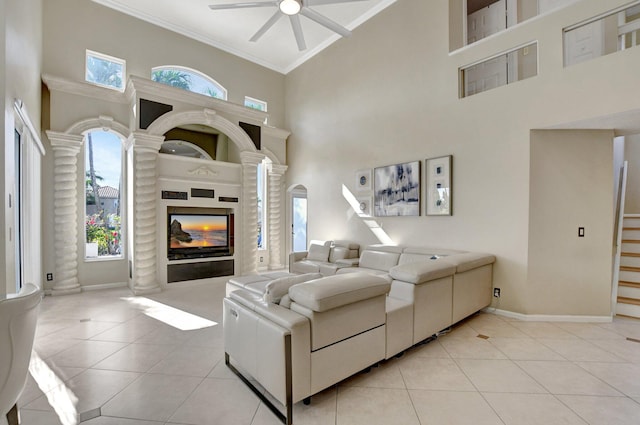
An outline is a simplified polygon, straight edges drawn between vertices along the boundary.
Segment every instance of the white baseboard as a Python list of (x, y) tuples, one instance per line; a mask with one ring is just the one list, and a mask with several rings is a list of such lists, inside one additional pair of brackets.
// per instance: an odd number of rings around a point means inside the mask
[(601, 323), (610, 323), (614, 319), (610, 316), (592, 316), (570, 315), (555, 315), (533, 314), (533, 315), (518, 313), (489, 307), (482, 310), (485, 312), (524, 321), (551, 322), (560, 322)]
[(93, 285), (81, 286), (82, 291), (92, 291), (109, 289), (127, 287), (127, 282), (115, 282), (113, 283), (99, 284)]

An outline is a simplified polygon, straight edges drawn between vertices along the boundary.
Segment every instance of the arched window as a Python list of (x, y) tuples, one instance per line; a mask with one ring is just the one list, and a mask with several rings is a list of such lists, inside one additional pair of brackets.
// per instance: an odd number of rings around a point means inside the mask
[(180, 66), (160, 66), (152, 69), (151, 78), (154, 81), (171, 86), (179, 88), (196, 93), (205, 95), (224, 100), (227, 100), (227, 90), (215, 80), (208, 76), (196, 70)]
[(121, 218), (124, 212), (121, 207), (123, 181), (122, 177), (123, 149), (122, 142), (119, 136), (112, 132), (100, 130), (92, 130), (85, 135), (85, 225), (86, 243), (85, 258), (122, 258), (122, 235)]

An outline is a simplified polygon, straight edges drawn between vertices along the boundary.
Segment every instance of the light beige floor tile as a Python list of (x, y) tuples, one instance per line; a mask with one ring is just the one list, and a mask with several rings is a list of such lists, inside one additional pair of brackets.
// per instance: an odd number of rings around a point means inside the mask
[(443, 347), (440, 340), (435, 340), (428, 343), (418, 345), (406, 350), (404, 356), (411, 356), (431, 358), (449, 358), (451, 357), (447, 351)]
[(512, 322), (511, 324), (529, 336), (535, 338), (569, 339), (576, 339), (577, 337), (556, 325), (552, 323), (544, 322)]
[(110, 417), (101, 416), (81, 423), (83, 425), (158, 425), (164, 423), (162, 422), (149, 421), (135, 420), (131, 419)]
[(485, 323), (471, 323), (469, 326), (475, 330), (480, 334), (492, 337), (515, 338), (526, 338), (527, 335), (511, 324), (507, 322), (502, 321), (502, 322), (483, 324)]
[(453, 358), (490, 359), (507, 359), (506, 355), (499, 350), (487, 340), (473, 336), (475, 337), (459, 338), (442, 338), (441, 343), (444, 348), (449, 354)]
[(466, 323), (461, 323), (454, 326), (444, 337), (453, 337), (458, 338), (473, 337), (477, 336), (478, 332)]
[(225, 424), (250, 425), (259, 404), (259, 400), (243, 382), (206, 378), (169, 419), (173, 422), (206, 425)]
[(36, 330), (36, 338), (39, 339), (52, 334), (68, 328), (78, 324), (78, 320), (70, 319), (65, 319), (55, 318), (47, 319), (43, 318), (41, 313), (38, 319)]
[(168, 345), (144, 344), (133, 343), (128, 345), (100, 362), (92, 367), (98, 369), (138, 372), (146, 372), (179, 347)]
[(412, 357), (414, 358), (401, 359), (399, 367), (406, 385), (408, 389), (444, 390), (457, 391), (474, 391), (475, 389), (469, 380), (454, 361), (453, 359), (422, 358)]
[(161, 323), (157, 330), (155, 330), (136, 340), (136, 343), (163, 344), (171, 345), (180, 344), (178, 345), (186, 344), (191, 337), (187, 332), (181, 330)]
[(196, 346), (214, 348), (224, 348), (224, 334), (221, 320), (217, 325), (197, 330), (189, 331), (190, 338), (185, 344), (189, 346)]
[(336, 425), (386, 425), (391, 424), (418, 425), (419, 421), (407, 390), (391, 389), (382, 389), (350, 387), (350, 388), (338, 388), (337, 411)]
[(219, 362), (218, 362), (211, 372), (207, 377), (209, 378), (226, 379), (238, 379), (236, 375), (228, 368), (223, 359)]
[(493, 410), (479, 393), (475, 392), (454, 392), (438, 391), (410, 390), (409, 392), (419, 418), (421, 425), (438, 425), (445, 424), (468, 425), (503, 425), (503, 423)]
[(224, 362), (224, 352), (222, 348), (211, 348), (195, 346), (185, 346), (173, 351), (149, 370), (149, 373), (157, 373), (171, 375), (179, 375), (201, 377), (206, 377), (219, 362)]
[(519, 393), (546, 393), (547, 391), (539, 384), (523, 371), (513, 362), (509, 360), (487, 360), (459, 359), (457, 361), (460, 367), (467, 376), (479, 391), (484, 392)]
[(557, 397), (591, 425), (637, 425), (640, 421), (640, 405), (631, 399), (622, 397), (610, 397), (578, 396), (565, 395)]
[(640, 397), (640, 364), (624, 363), (609, 363), (583, 362), (578, 365), (607, 383), (624, 394), (631, 397)]
[(604, 324), (599, 324), (599, 326), (603, 328), (617, 333), (626, 338), (628, 337), (638, 339), (640, 339), (640, 319), (625, 318), (615, 317), (612, 323)]
[(127, 342), (129, 343), (134, 342), (143, 337), (156, 330), (160, 326), (155, 322), (146, 322), (131, 320), (113, 327), (110, 329), (96, 335), (91, 338), (93, 340), (123, 342)]
[(196, 388), (202, 380), (201, 378), (145, 374), (122, 391), (103, 406), (102, 415), (146, 420), (167, 421), (176, 410)]
[(534, 339), (530, 338), (490, 338), (488, 341), (506, 355), (510, 360), (564, 360), (564, 358), (544, 345)]
[(118, 325), (117, 323), (109, 322), (103, 322), (91, 320), (81, 322), (51, 334), (51, 336), (57, 337), (63, 339), (89, 339)]
[(582, 340), (553, 339), (541, 338), (537, 340), (568, 360), (574, 361), (597, 362), (624, 362), (623, 359), (600, 348), (588, 341)]
[(68, 349), (48, 358), (48, 363), (58, 366), (81, 367), (86, 368), (90, 367), (123, 348), (128, 344), (122, 343), (98, 341), (82, 341)]
[(58, 367), (54, 367), (49, 369), (56, 377), (49, 376), (48, 371), (43, 371), (42, 376), (38, 375), (38, 383), (33, 377), (31, 373), (28, 374), (25, 386), (19, 400), (19, 405), (23, 406), (31, 402), (44, 395), (44, 393), (58, 386), (60, 382), (63, 382), (76, 376), (86, 370), (82, 368)]
[(382, 388), (388, 388), (405, 389), (405, 383), (400, 368), (401, 362), (392, 360), (381, 364), (377, 367), (373, 367), (368, 373), (361, 372), (347, 379), (338, 385), (348, 387), (352, 386), (357, 387)]
[(49, 335), (35, 339), (33, 348), (42, 359), (46, 359), (67, 349), (82, 342), (81, 340), (73, 339), (64, 339), (57, 337), (54, 335)]
[(484, 397), (494, 409), (506, 425), (548, 425), (552, 424), (575, 425), (586, 425), (587, 423), (552, 395), (542, 394), (515, 394), (493, 393), (485, 393)]
[(56, 413), (52, 412), (38, 411), (26, 409), (21, 409), (20, 412), (21, 421), (23, 424), (34, 425), (64, 425)]
[(589, 373), (582, 368), (570, 362), (542, 361), (517, 361), (516, 363), (538, 382), (546, 388), (551, 394), (587, 395), (606, 396), (622, 396), (622, 394), (598, 378)]
[(617, 339), (615, 340), (591, 340), (590, 342), (606, 351), (607, 351), (623, 359), (628, 362), (635, 363), (640, 363), (640, 343), (623, 339)]
[(336, 422), (336, 408), (338, 387), (334, 386), (319, 393), (312, 396), (310, 405), (305, 405), (301, 402), (295, 404), (293, 409), (294, 421), (295, 425), (334, 425)]
[(597, 324), (585, 323), (556, 323), (557, 326), (583, 339), (620, 339), (624, 337), (615, 332), (605, 329)]

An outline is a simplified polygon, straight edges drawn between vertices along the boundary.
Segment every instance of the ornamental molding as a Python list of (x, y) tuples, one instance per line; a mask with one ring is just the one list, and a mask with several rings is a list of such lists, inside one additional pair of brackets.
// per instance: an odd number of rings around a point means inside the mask
[(101, 116), (94, 118), (85, 119), (77, 122), (68, 128), (65, 133), (77, 135), (83, 135), (92, 130), (99, 129), (103, 131), (112, 131), (118, 134), (121, 138), (126, 140), (129, 136), (130, 132), (128, 127), (118, 122), (112, 117), (104, 115), (105, 116)]
[(210, 176), (214, 177), (219, 175), (219, 173), (206, 166), (201, 166), (199, 167), (188, 171), (186, 172), (190, 175), (197, 176)]
[(50, 91), (57, 91), (76, 95), (98, 99), (121, 104), (128, 104), (129, 102), (126, 94), (115, 89), (106, 88), (85, 82), (80, 82), (46, 74), (43, 74), (41, 78)]

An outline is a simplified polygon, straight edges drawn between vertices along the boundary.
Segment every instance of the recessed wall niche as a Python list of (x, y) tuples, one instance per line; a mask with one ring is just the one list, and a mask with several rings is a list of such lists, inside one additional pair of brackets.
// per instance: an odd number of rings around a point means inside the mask
[[(166, 142), (160, 149), (160, 153), (221, 161), (228, 161), (228, 140), (227, 136), (216, 129), (203, 125), (192, 124), (173, 128), (164, 134)], [(188, 143), (179, 143), (181, 140)]]

